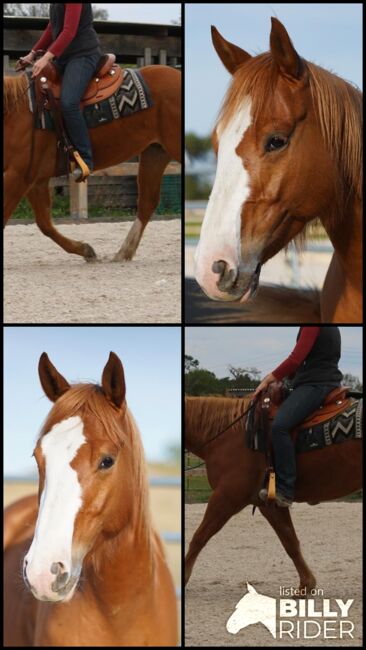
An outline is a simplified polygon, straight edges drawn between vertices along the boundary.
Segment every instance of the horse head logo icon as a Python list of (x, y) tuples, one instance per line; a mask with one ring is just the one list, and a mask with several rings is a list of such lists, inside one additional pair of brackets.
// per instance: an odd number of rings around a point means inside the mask
[(232, 634), (237, 634), (243, 628), (260, 622), (265, 625), (274, 638), (276, 638), (276, 599), (258, 593), (253, 586), (247, 583), (248, 592), (237, 604), (235, 610), (228, 620), (226, 626), (228, 632)]

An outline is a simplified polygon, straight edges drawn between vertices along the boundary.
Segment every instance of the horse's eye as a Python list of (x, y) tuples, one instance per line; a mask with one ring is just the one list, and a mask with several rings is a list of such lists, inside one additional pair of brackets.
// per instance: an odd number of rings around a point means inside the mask
[(104, 469), (102, 470), (108, 469), (114, 464), (114, 460), (112, 457), (108, 457), (108, 456), (102, 459), (99, 465), (99, 469)]
[(266, 143), (265, 148), (266, 151), (269, 152), (281, 149), (282, 148), (287, 144), (288, 140), (282, 136), (274, 135), (269, 138)]

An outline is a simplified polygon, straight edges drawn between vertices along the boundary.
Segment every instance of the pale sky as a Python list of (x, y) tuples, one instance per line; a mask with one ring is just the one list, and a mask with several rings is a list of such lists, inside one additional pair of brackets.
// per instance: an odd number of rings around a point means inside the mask
[(269, 50), (270, 20), (271, 16), (277, 17), (285, 26), (299, 54), (306, 59), (333, 71), (339, 75), (361, 87), (362, 83), (362, 3), (272, 3), (234, 3), (185, 3), (185, 101), (186, 105), (185, 120), (185, 131), (192, 131), (205, 136), (210, 134), (230, 81), (230, 76), (217, 56), (211, 41), (210, 26), (215, 25), (225, 38), (253, 55)]
[[(200, 361), (200, 366), (215, 373), (218, 378), (229, 376), (228, 366), (243, 367), (257, 367), (262, 376), (270, 372), (288, 356), (294, 347), (299, 326), (273, 326), (197, 327), (185, 327), (185, 353), (192, 356)], [(362, 381), (362, 327), (340, 327), (342, 343), (342, 351), (340, 363), (340, 368), (343, 373), (350, 373), (356, 376)]]
[(153, 23), (160, 24), (171, 24), (172, 20), (179, 21), (181, 12), (181, 5), (177, 3), (129, 3), (125, 4), (121, 3), (93, 3), (94, 6), (108, 10), (108, 19), (112, 21), (129, 22)]
[(53, 405), (44, 394), (39, 381), (37, 368), (40, 355), (45, 351), (56, 368), (69, 382), (88, 381), (99, 383), (110, 351), (114, 351), (121, 359), (125, 373), (127, 402), (139, 426), (147, 458), (151, 461), (164, 462), (167, 458), (169, 444), (180, 445), (181, 436), (181, 327), (47, 327), (5, 327), (4, 342), (4, 476), (21, 475), (36, 467), (31, 456), (42, 423)]

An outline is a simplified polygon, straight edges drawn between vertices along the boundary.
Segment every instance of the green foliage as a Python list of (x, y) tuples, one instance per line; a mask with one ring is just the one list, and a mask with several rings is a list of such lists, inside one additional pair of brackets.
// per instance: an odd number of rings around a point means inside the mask
[(222, 392), (220, 381), (216, 378), (215, 374), (207, 370), (201, 369), (195, 369), (185, 375), (185, 390), (187, 394), (197, 396), (201, 395), (218, 394)]
[(255, 368), (250, 368), (246, 369), (229, 366), (230, 377), (217, 378), (214, 373), (205, 369), (199, 368), (199, 361), (189, 355), (185, 355), (185, 393), (196, 396), (218, 394), (224, 395), (229, 388), (253, 389), (257, 386), (260, 379), (260, 372)]
[(198, 368), (199, 364), (199, 361), (195, 359), (191, 356), (189, 355), (185, 355), (185, 372), (187, 373)]
[(196, 176), (192, 176), (187, 174), (185, 178), (185, 200), (207, 200), (210, 194), (211, 190), (211, 185), (203, 180)]
[(201, 137), (192, 132), (188, 132), (185, 137), (185, 147), (190, 156), (197, 159), (203, 158), (212, 148), (211, 139), (210, 137)]

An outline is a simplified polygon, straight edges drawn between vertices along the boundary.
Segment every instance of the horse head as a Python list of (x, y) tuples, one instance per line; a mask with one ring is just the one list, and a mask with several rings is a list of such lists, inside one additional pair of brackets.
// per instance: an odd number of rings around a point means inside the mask
[(269, 52), (254, 57), (222, 37), (216, 28), (212, 28), (213, 43), (219, 57), (233, 78), (213, 134), (213, 145), (217, 155), (216, 177), (203, 222), (195, 261), (197, 281), (208, 296), (217, 300), (237, 300), (246, 301), (256, 292), (262, 265), (302, 232), (308, 222), (329, 212), (329, 206), (335, 202), (335, 173), (336, 163), (322, 135), (315, 103), (313, 98), (317, 67), (304, 61), (296, 51), (284, 26), (276, 18), (272, 18)]
[[(34, 450), (39, 472), (39, 511), (33, 541), (24, 559), (23, 570), (25, 581), (36, 598), (53, 602), (70, 600), (76, 589), (83, 566), (87, 565), (89, 556), (106, 540), (115, 540), (120, 533), (127, 530), (140, 503), (139, 488), (133, 478), (142, 473), (135, 469), (137, 447), (135, 425), (126, 405), (124, 372), (119, 358), (112, 352), (103, 371), (101, 385), (89, 384), (72, 385), (56, 370), (44, 352), (39, 361), (39, 376), (44, 391), (54, 404), (46, 420)], [(98, 567), (102, 574), (102, 563)]]

